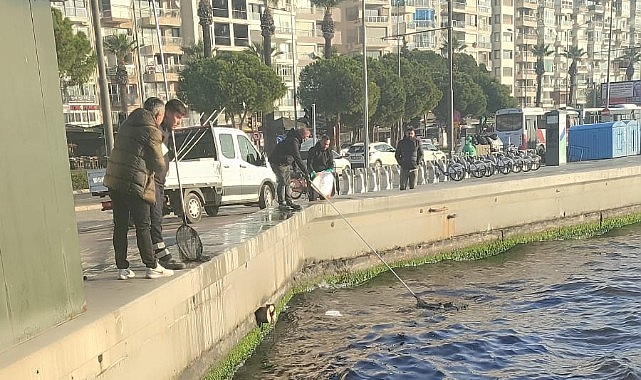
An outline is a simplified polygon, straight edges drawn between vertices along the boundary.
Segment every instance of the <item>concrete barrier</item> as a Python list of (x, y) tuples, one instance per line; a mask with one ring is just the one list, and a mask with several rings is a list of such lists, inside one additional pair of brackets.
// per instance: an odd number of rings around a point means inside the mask
[[(90, 379), (162, 379), (188, 377), (183, 370), (201, 374), (206, 366), (222, 358), (254, 325), (254, 311), (267, 303), (275, 303), (297, 280), (303, 267), (314, 268), (316, 263), (339, 259), (344, 266), (351, 258), (366, 257), (377, 263), (376, 258), (367, 255), (368, 250), (328, 203), (318, 203), (229, 249), (212, 260), (164, 282), (137, 280), (135, 288), (127, 281), (106, 280), (86, 283), (86, 289), (89, 311), (84, 315), (14, 348), (0, 353), (0, 379)], [(641, 166), (635, 166), (487, 182), (470, 182), (467, 186), (429, 187), (429, 197), (422, 191), (380, 193), (336, 201), (337, 206), (369, 243), (380, 252), (410, 245), (448, 241), (452, 238), (486, 234), (492, 240), (514, 225), (534, 230), (538, 223), (564, 224), (577, 221), (591, 213), (641, 205), (641, 191), (632, 190), (641, 188)], [(113, 310), (103, 307), (104, 297), (119, 297), (119, 306)], [(347, 269), (336, 265), (335, 270)]]

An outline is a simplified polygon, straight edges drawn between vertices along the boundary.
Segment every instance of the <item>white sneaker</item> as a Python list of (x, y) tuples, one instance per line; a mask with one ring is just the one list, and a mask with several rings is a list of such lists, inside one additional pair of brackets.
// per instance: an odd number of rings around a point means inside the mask
[(121, 280), (125, 280), (130, 279), (135, 277), (135, 273), (129, 269), (128, 268), (126, 269), (118, 269), (118, 279)]
[(162, 266), (158, 263), (156, 268), (147, 268), (146, 271), (146, 278), (150, 279), (154, 279), (164, 277), (173, 276), (174, 274), (173, 270), (167, 269)]

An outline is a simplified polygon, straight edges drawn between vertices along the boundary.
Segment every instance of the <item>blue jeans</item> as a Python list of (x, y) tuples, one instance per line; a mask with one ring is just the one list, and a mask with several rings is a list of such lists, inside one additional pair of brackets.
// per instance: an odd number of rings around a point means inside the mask
[(114, 231), (113, 232), (113, 244), (115, 252), (115, 258), (117, 269), (125, 269), (130, 267), (127, 258), (128, 241), (127, 239), (129, 219), (131, 217), (135, 225), (136, 231), (137, 246), (141, 256), (142, 262), (149, 268), (154, 268), (158, 265), (153, 253), (151, 235), (150, 204), (138, 196), (111, 190), (109, 191), (112, 202)]

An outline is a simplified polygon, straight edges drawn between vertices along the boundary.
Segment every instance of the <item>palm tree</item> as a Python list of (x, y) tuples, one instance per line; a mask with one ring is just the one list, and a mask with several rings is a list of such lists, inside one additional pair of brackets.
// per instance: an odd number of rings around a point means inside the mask
[[(468, 46), (454, 37), (452, 37), (452, 49), (454, 53), (459, 53), (464, 51)], [(446, 39), (441, 46), (441, 55), (445, 57), (447, 56), (449, 49), (449, 45), (447, 39)]]
[(271, 10), (270, 5), (274, 6), (278, 6), (278, 0), (263, 0), (264, 4), (264, 9), (263, 13), (260, 18), (261, 24), (261, 34), (263, 37), (263, 55), (264, 61), (267, 66), (271, 66), (271, 59), (272, 47), (271, 38), (275, 31), (274, 19)]
[(131, 40), (127, 34), (113, 34), (104, 38), (104, 46), (107, 51), (115, 55), (117, 63), (117, 68), (114, 81), (118, 86), (118, 90), (121, 106), (121, 112), (122, 116), (126, 117), (128, 112), (127, 92), (128, 78), (128, 74), (125, 66), (127, 62), (131, 62), (133, 52), (136, 48), (135, 41)]
[(568, 73), (570, 77), (570, 85), (569, 92), (568, 105), (575, 104), (574, 98), (574, 93), (576, 85), (577, 68), (578, 64), (581, 60), (586, 54), (586, 53), (583, 49), (576, 46), (572, 46), (567, 50), (561, 54), (572, 61), (569, 67)]
[(186, 46), (182, 46), (181, 49), (183, 53), (182, 59), (182, 63), (188, 64), (196, 61), (204, 57), (204, 46), (203, 41), (200, 41), (196, 44)]
[(213, 22), (213, 10), (211, 5), (210, 0), (200, 0), (198, 5), (197, 14), (200, 20), (199, 23), (201, 26), (203, 31), (204, 49), (204, 57), (206, 58), (211, 57), (212, 48), (211, 47), (211, 26)]
[[(264, 61), (264, 54), (265, 50), (262, 43), (261, 44), (260, 42), (255, 44), (253, 43), (246, 49), (244, 51), (245, 53), (259, 57), (261, 61)], [(285, 53), (281, 52), (283, 51), (278, 50), (274, 47), (272, 47), (270, 56), (272, 58), (274, 58)]]
[(628, 81), (631, 81), (635, 71), (634, 64), (641, 61), (641, 52), (637, 49), (639, 48), (631, 47), (624, 51), (622, 56), (616, 59), (620, 66), (625, 66), (626, 70), (625, 74)]
[(536, 81), (537, 81), (536, 94), (535, 107), (542, 107), (542, 78), (545, 72), (544, 58), (552, 54), (554, 52), (550, 49), (550, 45), (546, 45), (542, 43), (540, 43), (532, 47), (531, 52), (538, 59), (535, 65)]
[(342, 2), (342, 0), (311, 0), (312, 4), (318, 7), (323, 7), (325, 10), (324, 17), (321, 25), (321, 29), (325, 40), (324, 51), (324, 58), (328, 59), (331, 58), (332, 52), (332, 40), (334, 36), (335, 30), (335, 25), (331, 13), (332, 9)]

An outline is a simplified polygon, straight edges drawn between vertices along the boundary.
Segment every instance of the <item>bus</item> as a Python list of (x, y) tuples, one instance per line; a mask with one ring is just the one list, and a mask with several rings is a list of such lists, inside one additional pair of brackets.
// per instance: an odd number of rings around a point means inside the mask
[(545, 152), (545, 121), (544, 116), (545, 112), (543, 108), (510, 108), (497, 110), (495, 116), (495, 130), (497, 135), (501, 140), (505, 146), (512, 145), (516, 146), (520, 149), (536, 149), (540, 154)]
[(579, 110), (579, 124), (590, 124), (608, 121), (631, 120), (636, 120), (641, 119), (641, 107), (634, 104), (620, 104), (616, 105), (612, 105), (609, 107), (607, 112), (604, 112), (605, 108), (584, 108)]

